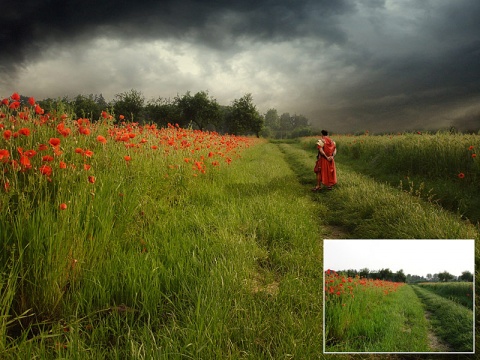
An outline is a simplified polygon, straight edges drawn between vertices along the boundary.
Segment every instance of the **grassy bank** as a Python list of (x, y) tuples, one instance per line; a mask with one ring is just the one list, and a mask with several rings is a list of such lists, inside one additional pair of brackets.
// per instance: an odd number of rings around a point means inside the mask
[(327, 273), (325, 281), (325, 348), (327, 352), (427, 352), (433, 350), (429, 347), (428, 338), (428, 326), (421, 303), (411, 288), (403, 283), (393, 283), (388, 281), (347, 278), (334, 273), (330, 274)]
[(474, 351), (474, 335), (473, 312), (465, 307), (442, 296), (437, 295), (430, 291), (416, 285), (412, 285), (415, 292), (425, 305), (425, 308), (432, 314), (430, 322), (435, 333), (443, 339), (451, 347), (452, 351), (461, 352), (470, 352)]

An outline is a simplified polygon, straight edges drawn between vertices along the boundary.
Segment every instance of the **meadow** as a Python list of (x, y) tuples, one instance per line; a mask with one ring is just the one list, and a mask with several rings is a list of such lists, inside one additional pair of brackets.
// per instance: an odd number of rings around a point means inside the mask
[[(411, 193), (374, 180), (338, 160), (339, 185), (329, 194), (312, 194), (315, 142), (311, 139), (283, 143), (181, 128), (173, 124), (165, 128), (123, 122), (121, 116), (104, 112), (97, 122), (74, 118), (65, 111), (45, 115), (33, 98), (30, 104), (20, 104), (13, 96), (0, 106), (0, 303), (0, 357), (7, 359), (55, 358), (81, 359), (314, 359), (323, 358), (323, 297), (322, 238), (331, 238), (333, 226), (342, 230), (342, 236), (362, 238), (478, 238), (478, 228), (454, 213)], [(402, 288), (388, 296), (411, 298), (412, 294)]]

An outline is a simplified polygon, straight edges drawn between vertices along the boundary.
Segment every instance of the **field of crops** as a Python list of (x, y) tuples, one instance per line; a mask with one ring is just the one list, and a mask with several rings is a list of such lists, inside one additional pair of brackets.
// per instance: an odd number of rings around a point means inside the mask
[[(380, 183), (350, 167), (344, 152), (345, 164), (338, 160), (339, 187), (327, 194), (312, 194), (315, 143), (311, 138), (285, 143), (185, 129), (172, 124), (167, 127), (123, 122), (122, 116), (104, 112), (98, 121), (74, 118), (66, 111), (46, 115), (33, 99), (23, 105), (14, 94), (0, 106), (0, 357), (8, 359), (153, 359), (289, 359), (323, 359), (324, 342), (326, 351), (354, 350), (421, 351), (429, 349), (426, 340), (428, 328), (418, 294), (409, 286), (325, 274), (330, 283), (324, 283), (321, 239), (331, 237), (333, 224), (346, 236), (360, 238), (418, 238), (479, 239), (478, 228), (455, 214), (410, 192)], [(477, 138), (470, 138), (472, 149), (466, 151), (474, 165), (452, 170), (454, 185), (475, 175)], [(385, 316), (399, 313), (395, 321), (385, 323)]]

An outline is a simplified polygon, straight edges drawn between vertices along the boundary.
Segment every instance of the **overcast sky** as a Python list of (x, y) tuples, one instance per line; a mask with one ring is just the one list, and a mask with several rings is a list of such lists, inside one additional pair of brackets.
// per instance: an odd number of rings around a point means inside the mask
[(232, 101), (250, 92), (260, 113), (274, 107), (280, 113), (303, 114), (315, 125), (333, 132), (427, 130), (455, 126), (460, 129), (480, 128), (480, 0), (229, 0), (107, 0), (25, 0), (2, 2), (0, 15), (0, 97), (8, 97), (14, 91), (39, 99), (92, 94), (102, 94), (108, 102), (117, 94), (134, 89), (141, 92), (148, 100), (159, 97), (171, 98), (188, 92), (206, 91), (222, 105), (230, 105)]
[(371, 270), (379, 270), (388, 268), (394, 272), (402, 269), (406, 275), (409, 274), (423, 276), (447, 271), (453, 275), (458, 276), (467, 270), (474, 274), (474, 240), (395, 240), (391, 239), (379, 240), (324, 240), (324, 268), (336, 270), (360, 269), (367, 268)]

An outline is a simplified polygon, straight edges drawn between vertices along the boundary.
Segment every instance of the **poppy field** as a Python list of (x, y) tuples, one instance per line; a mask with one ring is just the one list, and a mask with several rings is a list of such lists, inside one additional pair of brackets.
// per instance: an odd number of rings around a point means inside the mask
[(356, 277), (349, 277), (327, 269), (325, 273), (325, 352), (426, 352), (430, 351), (427, 340), (427, 325), (423, 315), (422, 306), (409, 286), (404, 283), (361, 278), (357, 275)]
[[(413, 193), (390, 188), (360, 174), (338, 158), (339, 185), (329, 194), (312, 194), (314, 147), (311, 138), (288, 143), (181, 128), (173, 123), (165, 127), (126, 122), (122, 115), (104, 111), (97, 120), (76, 117), (60, 104), (55, 112), (47, 113), (32, 98), (22, 103), (16, 93), (1, 101), (0, 116), (0, 357), (7, 359), (181, 359), (312, 359), (323, 358), (323, 325), (325, 320), (326, 351), (336, 351), (346, 344), (348, 348), (422, 349), (426, 329), (422, 307), (411, 286), (330, 275), (328, 284), (324, 283), (322, 238), (331, 238), (331, 225), (340, 227), (345, 234), (361, 238), (479, 238), (477, 229), (451, 213), (422, 200)], [(384, 334), (383, 340), (365, 341), (370, 333)], [(344, 328), (356, 330), (356, 338), (345, 338)], [(388, 327), (383, 319), (388, 315), (396, 318)], [(398, 317), (398, 304), (409, 304)], [(393, 341), (392, 329), (403, 329)], [(472, 173), (464, 169), (465, 178), (454, 181), (468, 180)], [(372, 320), (363, 323), (358, 318)]]

